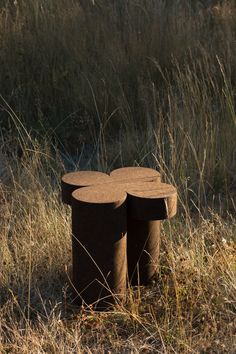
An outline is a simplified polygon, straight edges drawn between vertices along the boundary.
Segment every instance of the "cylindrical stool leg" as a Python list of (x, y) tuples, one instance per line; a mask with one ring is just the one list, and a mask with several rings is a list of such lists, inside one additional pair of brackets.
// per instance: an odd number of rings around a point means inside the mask
[[(131, 285), (146, 285), (156, 278), (158, 271), (160, 244), (160, 221), (155, 220), (151, 221), (147, 221), (150, 219), (137, 219), (132, 217), (128, 211), (127, 228), (127, 246), (128, 268), (128, 277)], [(113, 180), (133, 183), (134, 189), (138, 190), (155, 189), (156, 185), (161, 182), (161, 178), (160, 173), (153, 169), (140, 167), (125, 167), (112, 171), (110, 175)], [(133, 188), (128, 186), (128, 190)], [(145, 184), (140, 184), (141, 181)]]
[(128, 194), (128, 212), (127, 231), (128, 235), (127, 239), (128, 271), (129, 279), (132, 285), (146, 285), (156, 278), (158, 272), (160, 241), (160, 220), (169, 218), (175, 215), (177, 208), (177, 191), (173, 186), (162, 183), (157, 183), (154, 188), (149, 184), (144, 184), (142, 190), (141, 188), (131, 187), (127, 190)]
[(160, 240), (160, 221), (156, 220), (151, 221), (141, 220), (136, 220), (129, 216), (127, 223), (127, 232), (128, 236), (127, 241), (128, 265), (128, 273), (129, 281), (131, 285), (147, 285), (156, 278), (158, 272), (159, 266)]
[(116, 297), (122, 300), (125, 296), (126, 286), (127, 261), (126, 252), (126, 193), (122, 191), (118, 192), (105, 191), (105, 186), (102, 188), (83, 188), (72, 193), (72, 231), (73, 235), (72, 248), (73, 285), (78, 295), (78, 303), (93, 304), (96, 309), (102, 309), (106, 308), (108, 304), (115, 302)]

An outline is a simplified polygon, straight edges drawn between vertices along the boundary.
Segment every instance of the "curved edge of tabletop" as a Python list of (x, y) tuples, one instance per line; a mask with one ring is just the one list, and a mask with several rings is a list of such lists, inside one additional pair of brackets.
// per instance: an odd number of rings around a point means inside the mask
[(122, 188), (115, 189), (114, 186), (105, 184), (104, 185), (100, 185), (94, 186), (90, 186), (74, 190), (72, 194), (72, 205), (81, 204), (86, 204), (95, 205), (106, 206), (110, 205), (116, 208), (123, 204), (127, 199), (127, 195), (126, 191)]
[(156, 184), (154, 188), (150, 188), (150, 186), (146, 186), (141, 190), (131, 186), (127, 191), (128, 199), (127, 197), (129, 216), (135, 219), (142, 220), (162, 220), (167, 219), (172, 217), (176, 214), (177, 210), (177, 190), (174, 186), (164, 183)]
[(74, 190), (80, 188), (98, 184), (110, 182), (111, 179), (110, 176), (104, 173), (97, 171), (78, 171), (76, 172), (71, 172), (66, 174), (62, 176), (61, 180), (62, 202), (66, 204), (71, 205), (71, 196)]

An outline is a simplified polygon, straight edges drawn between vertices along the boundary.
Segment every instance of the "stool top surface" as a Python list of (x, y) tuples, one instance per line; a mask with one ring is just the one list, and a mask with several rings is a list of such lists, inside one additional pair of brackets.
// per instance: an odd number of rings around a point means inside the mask
[(142, 179), (151, 178), (160, 178), (160, 173), (157, 171), (153, 169), (144, 167), (124, 167), (112, 171), (110, 174), (110, 175), (113, 179), (130, 180)]
[(115, 186), (111, 185), (103, 184), (105, 185), (94, 186), (81, 188), (76, 190), (72, 193), (72, 197), (76, 200), (84, 202), (94, 204), (92, 203), (99, 204), (107, 204), (121, 202), (125, 201), (127, 197), (127, 194), (123, 188), (115, 188)]
[(128, 195), (141, 198), (148, 199), (155, 199), (166, 198), (177, 195), (177, 191), (175, 187), (169, 184), (163, 183), (157, 183), (159, 184), (153, 183), (142, 183), (144, 184), (139, 184), (136, 188), (135, 184), (131, 185), (127, 188), (127, 191)]
[(104, 173), (97, 171), (78, 171), (76, 172), (71, 172), (66, 174), (62, 177), (62, 181), (66, 184), (76, 186), (87, 186), (94, 185), (110, 181), (110, 176)]

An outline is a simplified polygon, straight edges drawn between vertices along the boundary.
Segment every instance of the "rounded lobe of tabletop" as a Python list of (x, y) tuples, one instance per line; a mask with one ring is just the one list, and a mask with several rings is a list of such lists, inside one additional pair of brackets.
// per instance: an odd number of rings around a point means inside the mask
[(155, 184), (155, 189), (149, 186), (144, 184), (144, 188), (141, 190), (131, 186), (127, 191), (128, 197), (128, 208), (129, 216), (135, 219), (140, 220), (161, 220), (173, 217), (177, 211), (177, 192), (176, 188), (171, 185), (163, 183)]
[(122, 204), (126, 200), (127, 196), (127, 194), (123, 188), (115, 188), (115, 186), (111, 185), (101, 184), (101, 185), (86, 187), (80, 189), (76, 189), (72, 194), (72, 201), (73, 205), (84, 203), (98, 206), (99, 205), (114, 205), (117, 207)]
[(110, 175), (114, 180), (127, 181), (134, 181), (138, 180), (151, 181), (160, 181), (161, 177), (159, 172), (153, 169), (144, 167), (124, 167), (111, 171)]
[(62, 201), (67, 204), (71, 205), (71, 198), (72, 192), (78, 188), (86, 187), (87, 186), (96, 185), (101, 183), (105, 183), (110, 181), (110, 176), (104, 173), (97, 171), (79, 171), (75, 172), (71, 172), (64, 175), (61, 180), (62, 194)]

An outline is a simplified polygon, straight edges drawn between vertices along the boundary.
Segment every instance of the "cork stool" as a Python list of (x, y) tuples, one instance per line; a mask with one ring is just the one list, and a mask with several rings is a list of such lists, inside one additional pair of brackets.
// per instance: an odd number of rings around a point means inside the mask
[[(139, 214), (137, 219), (132, 208), (128, 207), (127, 230), (128, 237), (127, 238), (128, 277), (131, 285), (146, 285), (152, 281), (156, 276), (158, 272), (158, 264), (160, 248), (160, 221), (156, 219), (152, 220), (146, 216), (146, 218)], [(110, 175), (114, 182), (118, 182), (120, 183), (128, 181), (134, 184), (137, 190), (137, 182), (152, 182), (155, 190), (156, 185), (160, 183), (161, 179), (160, 173), (153, 169), (141, 167), (126, 167), (124, 168), (120, 168), (112, 171)], [(149, 183), (149, 186), (140, 186), (141, 191), (151, 187)], [(129, 206), (133, 206), (132, 201), (135, 200), (130, 197), (130, 201)]]
[(95, 309), (105, 309), (109, 303), (114, 303), (115, 299), (123, 300), (125, 296), (126, 288), (127, 258), (126, 253), (126, 203), (127, 195), (125, 191), (121, 189), (117, 190), (107, 184), (94, 187), (87, 187), (75, 190), (72, 194), (72, 229), (73, 237), (72, 241), (73, 265), (73, 284), (79, 296), (77, 303), (82, 303), (82, 299), (87, 304), (94, 304)]
[(85, 171), (69, 173), (62, 177), (62, 198), (63, 202), (72, 206), (72, 253), (73, 285), (79, 297), (77, 302), (82, 304), (82, 300), (87, 304), (96, 304), (98, 309), (106, 308), (108, 303), (114, 302), (114, 295), (121, 299), (125, 299), (127, 263), (128, 256), (128, 274), (131, 285), (145, 285), (155, 278), (158, 270), (160, 242), (160, 220), (172, 217), (176, 213), (177, 193), (174, 187), (160, 182), (160, 174), (156, 171), (148, 168), (138, 167), (127, 167), (112, 171), (110, 176), (100, 172)]

